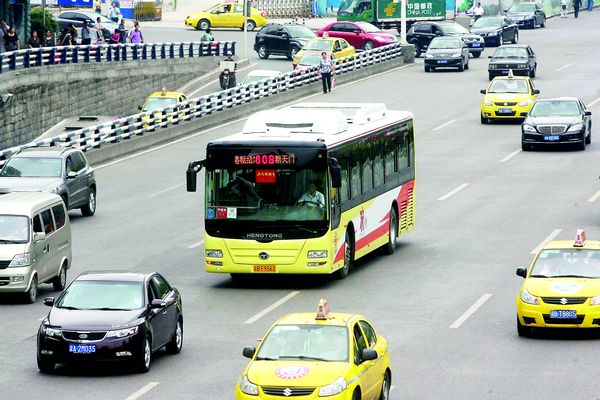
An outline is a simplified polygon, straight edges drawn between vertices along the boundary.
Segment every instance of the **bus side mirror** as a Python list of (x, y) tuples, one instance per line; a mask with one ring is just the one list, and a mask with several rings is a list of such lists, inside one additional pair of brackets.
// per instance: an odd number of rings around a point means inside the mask
[(186, 184), (188, 192), (195, 192), (197, 187), (197, 175), (203, 167), (204, 161), (195, 161), (189, 163), (188, 168), (186, 172)]
[(336, 158), (329, 158), (329, 166), (331, 178), (331, 184), (333, 188), (340, 188), (341, 186), (341, 168)]

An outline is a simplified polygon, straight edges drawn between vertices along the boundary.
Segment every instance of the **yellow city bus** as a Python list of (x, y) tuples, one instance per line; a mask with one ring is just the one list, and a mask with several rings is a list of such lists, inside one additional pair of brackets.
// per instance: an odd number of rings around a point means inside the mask
[(205, 187), (205, 265), (207, 272), (237, 274), (335, 274), (339, 278), (346, 277), (355, 260), (379, 248), (391, 255), (396, 247), (396, 237), (410, 231), (415, 225), (415, 169), (413, 115), (409, 112), (388, 110), (383, 103), (301, 103), (283, 109), (258, 112), (248, 119), (242, 132), (208, 143), (206, 160), (190, 162), (186, 175), (188, 192), (196, 191), (197, 174), (204, 166), (206, 170)]

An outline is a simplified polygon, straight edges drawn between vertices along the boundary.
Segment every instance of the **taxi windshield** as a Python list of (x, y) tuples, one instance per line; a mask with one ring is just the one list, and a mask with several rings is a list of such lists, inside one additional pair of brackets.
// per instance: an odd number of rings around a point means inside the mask
[(497, 27), (501, 27), (501, 19), (497, 17), (488, 17), (486, 18), (480, 18), (473, 24), (471, 28), (480, 28)]
[(528, 93), (529, 89), (526, 81), (521, 79), (501, 79), (499, 80), (494, 80), (491, 84), (488, 90), (488, 93)]
[(149, 98), (142, 111), (153, 111), (173, 105), (177, 103), (177, 99), (173, 98), (163, 97), (153, 97)]
[(314, 39), (316, 40), (312, 40), (306, 44), (303, 48), (303, 50), (322, 51), (327, 51), (331, 50), (333, 40)]
[(528, 54), (527, 49), (523, 47), (500, 47), (494, 52), (493, 58), (527, 58)]
[(349, 342), (347, 328), (343, 326), (317, 325), (276, 325), (269, 333), (260, 346), (255, 360), (306, 360), (340, 362), (348, 362)]
[(530, 277), (541, 278), (570, 277), (577, 278), (600, 278), (600, 250), (572, 249), (548, 249), (540, 252), (540, 253), (534, 264)]
[(575, 101), (544, 101), (542, 102), (537, 102), (533, 107), (529, 115), (536, 117), (555, 116), (577, 116), (581, 114), (578, 103)]
[(453, 49), (460, 48), (462, 47), (460, 39), (452, 38), (434, 38), (430, 44), (429, 49)]

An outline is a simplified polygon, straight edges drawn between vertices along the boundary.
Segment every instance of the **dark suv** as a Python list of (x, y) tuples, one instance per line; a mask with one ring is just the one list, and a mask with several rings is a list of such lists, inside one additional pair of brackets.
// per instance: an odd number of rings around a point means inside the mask
[(0, 194), (12, 192), (46, 192), (55, 193), (62, 197), (68, 210), (79, 208), (84, 216), (93, 216), (96, 209), (96, 184), (94, 170), (89, 164), (83, 152), (77, 149), (61, 147), (37, 147), (23, 150), (12, 156), (4, 165), (0, 173)]
[(415, 45), (415, 52), (417, 57), (426, 50), (433, 38), (440, 36), (458, 36), (467, 44), (470, 53), (475, 57), (479, 57), (483, 51), (485, 46), (484, 40), (480, 36), (471, 33), (461, 25), (454, 22), (448, 22), (442, 21), (438, 22), (432, 21), (418, 21), (412, 25), (407, 34), (407, 43)]
[(310, 40), (316, 37), (316, 33), (302, 25), (296, 24), (284, 24), (270, 23), (263, 27), (257, 34), (255, 40), (254, 49), (258, 54), (259, 58), (266, 59), (271, 55), (280, 55), (285, 56), (291, 61), (297, 52)]

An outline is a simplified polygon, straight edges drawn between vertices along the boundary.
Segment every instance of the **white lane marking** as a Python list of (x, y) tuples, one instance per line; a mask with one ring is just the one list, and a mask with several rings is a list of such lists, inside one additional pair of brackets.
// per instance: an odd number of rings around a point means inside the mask
[(146, 385), (126, 398), (125, 400), (135, 400), (139, 398), (146, 393), (151, 390), (158, 385), (159, 385), (159, 382), (151, 382)]
[(596, 192), (593, 196), (588, 199), (588, 202), (593, 202), (599, 198), (600, 198), (600, 190), (597, 192)]
[[(194, 138), (239, 122), (246, 120), (248, 116), (241, 118), (218, 125), (211, 128), (204, 129), (194, 134), (186, 136), (168, 143), (167, 143), (141, 151), (107, 163), (94, 166), (94, 169), (100, 169), (117, 164), (166, 147)], [(344, 84), (335, 86), (339, 88), (347, 86), (364, 81), (373, 77), (387, 74), (405, 68), (411, 67), (414, 64), (407, 64), (402, 66), (401, 66), (354, 81)], [(323, 93), (319, 92), (314, 94), (308, 95), (276, 107), (279, 108), (283, 108), (292, 104), (298, 103), (310, 98), (322, 95)]]
[(456, 120), (454, 119), (451, 120), (433, 129), (434, 133), (435, 132), (439, 130), (456, 122)]
[(564, 65), (557, 69), (556, 68), (557, 73), (559, 71), (561, 71), (567, 68), (573, 64), (571, 63), (567, 63), (569, 64)]
[(600, 102), (600, 98), (597, 99), (588, 104), (587, 107), (589, 108), (593, 106), (597, 103)]
[[(188, 98), (193, 98), (194, 95), (209, 86), (213, 85), (219, 81), (218, 77), (217, 79), (212, 80), (195, 90), (189, 93)], [(258, 63), (254, 63), (238, 70), (236, 72), (240, 72), (258, 65)]]
[(461, 190), (469, 186), (469, 183), (464, 183), (459, 186), (443, 196), (437, 199), (440, 201), (444, 200), (452, 196)]
[(178, 184), (168, 188), (152, 194), (148, 196), (148, 198), (152, 198), (168, 192), (178, 188), (184, 186), (185, 183), (181, 183), (179, 184)]
[(274, 310), (301, 292), (299, 291), (293, 291), (281, 299), (256, 314), (245, 321), (245, 324), (251, 324), (255, 322), (270, 312)]
[(530, 252), (530, 254), (534, 255), (538, 253), (543, 246), (548, 242), (552, 240), (557, 236), (559, 235), (562, 230), (560, 229), (555, 229), (551, 234), (546, 237), (543, 241)]
[(486, 293), (479, 298), (472, 306), (453, 323), (450, 327), (452, 329), (458, 328), (471, 316), (488, 300), (492, 297), (492, 294)]
[(193, 249), (195, 248), (203, 245), (205, 241), (204, 240), (200, 240), (200, 241), (188, 246), (188, 249)]
[(519, 149), (518, 149), (508, 155), (499, 161), (502, 163), (503, 163), (509, 160), (518, 154), (523, 150)]

